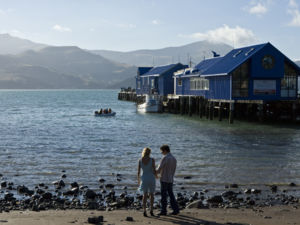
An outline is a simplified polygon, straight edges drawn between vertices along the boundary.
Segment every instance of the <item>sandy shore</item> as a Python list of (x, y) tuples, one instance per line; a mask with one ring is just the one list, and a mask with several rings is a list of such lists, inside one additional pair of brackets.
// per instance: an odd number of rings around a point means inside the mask
[[(143, 218), (142, 211), (130, 210), (103, 211), (85, 210), (51, 210), (38, 212), (28, 211), (12, 211), (8, 213), (4, 212), (0, 214), (0, 224), (11, 225), (69, 225), (71, 224), (84, 225), (88, 224), (88, 217), (94, 217), (103, 216), (104, 220), (103, 224), (125, 224), (153, 224), (158, 225), (177, 224), (188, 225), (197, 224), (216, 225), (227, 224), (244, 225), (248, 224), (255, 225), (269, 225), (300, 224), (300, 209), (292, 206), (275, 206), (271, 207), (248, 209), (184, 209), (179, 215), (173, 216), (151, 217)], [(134, 221), (126, 221), (126, 217), (132, 217)]]

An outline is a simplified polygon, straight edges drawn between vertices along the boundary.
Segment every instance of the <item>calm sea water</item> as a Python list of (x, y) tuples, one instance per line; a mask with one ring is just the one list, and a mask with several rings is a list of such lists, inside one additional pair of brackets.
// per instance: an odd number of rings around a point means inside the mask
[[(229, 125), (227, 121), (219, 122), (168, 114), (140, 114), (136, 112), (135, 106), (132, 102), (117, 101), (118, 90), (1, 90), (0, 98), (0, 172), (7, 180), (20, 184), (34, 185), (43, 182), (47, 184), (59, 179), (64, 169), (67, 176), (66, 183), (75, 181), (95, 188), (98, 184), (98, 179), (103, 178), (110, 182), (118, 183), (118, 187), (128, 186), (134, 189), (136, 184), (137, 162), (144, 147), (150, 147), (157, 162), (161, 158), (159, 147), (163, 144), (169, 144), (172, 152), (178, 159), (178, 165), (176, 181), (176, 187), (203, 187), (207, 186), (222, 187), (229, 183), (237, 183), (243, 185), (286, 184), (293, 182), (300, 184), (300, 129), (294, 126), (272, 125), (262, 125), (235, 121), (234, 125)], [(118, 114), (113, 118), (94, 117), (93, 112), (101, 107), (110, 107)], [(122, 181), (116, 181), (116, 173), (122, 174)], [(185, 176), (192, 176), (189, 180), (184, 179)]]

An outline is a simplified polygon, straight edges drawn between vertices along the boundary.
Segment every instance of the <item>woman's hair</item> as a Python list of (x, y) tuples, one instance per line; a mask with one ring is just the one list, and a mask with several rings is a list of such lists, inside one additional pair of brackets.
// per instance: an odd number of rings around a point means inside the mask
[(149, 156), (150, 156), (151, 150), (151, 149), (147, 147), (143, 149), (142, 153), (142, 157)]

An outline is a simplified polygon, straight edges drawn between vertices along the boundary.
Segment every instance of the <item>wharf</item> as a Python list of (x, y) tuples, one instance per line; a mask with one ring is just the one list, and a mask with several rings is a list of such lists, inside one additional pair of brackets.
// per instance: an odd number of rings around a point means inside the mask
[[(300, 119), (300, 99), (293, 101), (274, 101), (252, 100), (233, 100), (211, 99), (206, 99), (200, 96), (188, 96), (168, 95), (168, 96), (163, 103), (163, 111), (168, 113), (192, 116), (197, 116), (200, 118), (205, 118), (211, 120), (216, 119), (220, 121), (228, 119), (229, 123), (233, 123), (235, 119), (255, 122), (274, 121), (281, 121), (298, 122)], [(122, 89), (118, 94), (118, 100), (130, 101), (138, 103), (143, 101), (144, 96), (138, 96), (134, 89)]]
[(282, 120), (286, 121), (295, 122), (300, 119), (300, 99), (293, 101), (274, 101), (252, 100), (233, 100), (211, 99), (206, 99), (200, 96), (179, 96), (169, 95), (166, 104), (166, 106), (164, 110), (170, 113), (193, 116), (192, 115), (206, 118), (210, 120), (217, 119), (221, 121), (226, 118), (228, 119), (229, 123), (233, 123), (234, 119), (263, 122), (266, 121), (278, 121)]
[(118, 100), (128, 101), (137, 102), (137, 95), (135, 89), (131, 89), (130, 87), (128, 88), (121, 88), (121, 90), (118, 94)]

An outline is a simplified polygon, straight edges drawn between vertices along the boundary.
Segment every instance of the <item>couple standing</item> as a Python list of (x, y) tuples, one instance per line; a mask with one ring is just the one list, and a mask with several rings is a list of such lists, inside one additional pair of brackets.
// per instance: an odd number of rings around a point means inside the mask
[[(153, 208), (155, 187), (155, 178), (157, 178), (157, 174), (160, 174), (161, 192), (161, 212), (157, 215), (167, 215), (167, 197), (170, 196), (170, 203), (173, 210), (172, 215), (177, 215), (179, 212), (179, 208), (173, 192), (173, 178), (175, 173), (176, 167), (177, 162), (174, 156), (170, 153), (170, 149), (168, 145), (161, 145), (160, 149), (163, 156), (157, 169), (155, 167), (155, 160), (150, 157), (151, 152), (151, 148), (144, 148), (142, 153), (142, 157), (138, 163), (138, 184), (140, 185), (139, 189), (143, 192), (143, 202), (144, 216), (147, 216), (146, 207), (147, 199), (149, 193), (150, 199), (150, 212), (151, 216), (154, 216), (153, 212)], [(141, 169), (143, 173), (141, 177), (140, 176)]]

